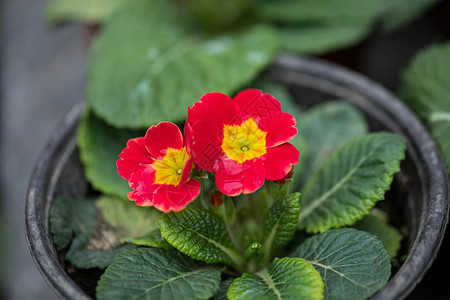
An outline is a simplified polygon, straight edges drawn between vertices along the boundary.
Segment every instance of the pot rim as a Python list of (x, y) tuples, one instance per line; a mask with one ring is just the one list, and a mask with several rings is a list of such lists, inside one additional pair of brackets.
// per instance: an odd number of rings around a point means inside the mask
[[(318, 59), (287, 55), (283, 54), (277, 57), (271, 68), (277, 70), (287, 69), (298, 73), (302, 76), (310, 77), (312, 87), (317, 80), (331, 84), (330, 89), (349, 88), (353, 91), (371, 99), (378, 109), (399, 124), (399, 131), (413, 142), (414, 149), (423, 163), (424, 168), (422, 178), (429, 178), (430, 185), (427, 192), (429, 200), (428, 207), (424, 207), (422, 219), (417, 236), (406, 260), (400, 269), (372, 299), (401, 299), (406, 297), (422, 279), (436, 257), (445, 232), (449, 214), (447, 173), (439, 151), (433, 139), (418, 119), (405, 105), (382, 86), (362, 75), (335, 64)], [(80, 102), (67, 113), (54, 130), (39, 156), (32, 173), (29, 185), (25, 209), (25, 226), (27, 243), (35, 263), (44, 278), (53, 289), (61, 298), (74, 299), (91, 299), (69, 276), (59, 262), (57, 253), (52, 240), (48, 224), (40, 220), (48, 220), (49, 208), (46, 190), (44, 187), (45, 181), (54, 164), (53, 159), (58, 150), (64, 147), (64, 142), (75, 132), (84, 109), (84, 103)], [(430, 230), (437, 233), (433, 234), (427, 234)], [(288, 81), (294, 79), (284, 78)]]

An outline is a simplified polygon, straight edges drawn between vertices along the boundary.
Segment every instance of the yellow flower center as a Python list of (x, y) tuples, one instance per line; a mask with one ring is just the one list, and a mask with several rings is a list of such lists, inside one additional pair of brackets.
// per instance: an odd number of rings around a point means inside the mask
[(180, 182), (182, 177), (183, 169), (187, 162), (189, 158), (185, 146), (184, 148), (178, 149), (168, 148), (166, 153), (163, 159), (155, 159), (152, 166), (155, 170), (155, 184), (164, 184), (173, 185), (177, 186)]
[(221, 147), (227, 156), (241, 164), (246, 161), (266, 154), (266, 136), (267, 132), (260, 130), (253, 118), (250, 118), (240, 125), (224, 125), (223, 132), (223, 139)]

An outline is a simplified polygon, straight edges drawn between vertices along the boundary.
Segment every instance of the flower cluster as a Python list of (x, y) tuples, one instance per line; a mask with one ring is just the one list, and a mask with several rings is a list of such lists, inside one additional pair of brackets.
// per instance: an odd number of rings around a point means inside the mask
[(188, 110), (188, 115), (185, 126), (184, 139), (177, 125), (167, 122), (163, 122), (149, 128), (145, 136), (129, 140), (117, 163), (118, 173), (127, 180), (133, 191), (128, 194), (129, 199), (142, 206), (153, 206), (164, 212), (182, 210), (199, 195), (201, 189), (199, 181), (192, 175), (195, 168), (214, 173), (216, 186), (222, 193), (231, 196), (253, 193), (264, 184), (265, 180), (277, 181), (287, 176), (299, 159), (299, 151), (288, 142), (297, 134), (296, 121), (292, 115), (282, 112), (280, 103), (271, 95), (256, 89), (246, 89), (232, 98), (224, 94), (216, 92), (206, 94)]

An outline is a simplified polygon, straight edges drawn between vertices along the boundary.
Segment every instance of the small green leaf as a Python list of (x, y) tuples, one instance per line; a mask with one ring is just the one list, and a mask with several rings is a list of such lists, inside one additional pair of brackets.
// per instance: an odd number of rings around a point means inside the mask
[(272, 264), (266, 269), (256, 274), (250, 273), (245, 273), (239, 278), (235, 279), (229, 288), (227, 294), (227, 298), (231, 300), (272, 299), (323, 299), (324, 285), (319, 274), (313, 266), (298, 258), (276, 258)]
[(103, 21), (128, 2), (130, 2), (126, 0), (52, 0), (47, 5), (45, 13), (46, 13), (46, 20), (52, 25), (67, 21), (80, 21), (92, 23), (98, 23)]
[(302, 244), (289, 256), (303, 258), (307, 262), (313, 265), (319, 272), (325, 284), (325, 299), (350, 299), (355, 300), (362, 299), (366, 299), (383, 287), (389, 279), (391, 266), (390, 261), (390, 257), (383, 245), (376, 237), (368, 233), (349, 228), (343, 228), (341, 229), (334, 229), (312, 237), (308, 239)]
[(77, 135), (81, 161), (83, 163), (87, 180), (91, 183), (94, 188), (106, 194), (116, 196), (122, 199), (127, 199), (127, 193), (132, 190), (128, 187), (128, 182), (119, 175), (117, 171), (116, 162), (119, 158), (119, 155), (126, 146), (128, 139), (140, 136), (144, 136), (145, 132), (141, 131), (124, 130), (120, 130), (110, 126), (99, 119), (91, 112), (87, 110), (81, 121)]
[(100, 279), (97, 288), (96, 295), (98, 300), (107, 299), (207, 299), (213, 296), (218, 292), (221, 279), (221, 271), (218, 267), (204, 264), (194, 260), (184, 255), (177, 251), (170, 251), (154, 248), (140, 248), (127, 251), (116, 258), (114, 262), (105, 272)]
[(152, 207), (144, 207), (135, 205), (135, 203), (131, 201), (125, 201), (113, 197), (103, 196), (99, 198), (96, 204), (97, 208), (101, 213), (106, 223), (120, 233), (123, 239), (132, 238), (136, 238), (146, 236), (156, 230), (160, 231), (157, 222), (162, 213)]
[(352, 224), (367, 214), (377, 201), (384, 199), (385, 192), (389, 189), (395, 173), (400, 172), (400, 161), (404, 159), (406, 146), (406, 142), (401, 136), (389, 133), (373, 133), (355, 137), (339, 148), (333, 155), (328, 158), (320, 169), (306, 183), (301, 203), (302, 208), (299, 219), (299, 228), (304, 229), (308, 232), (322, 232), (331, 228), (336, 228)]
[(263, 255), (264, 251), (263, 245), (257, 242), (254, 242), (250, 244), (250, 245), (245, 251), (245, 257), (248, 259), (254, 257), (260, 257)]
[(222, 263), (239, 267), (243, 267), (243, 260), (242, 255), (238, 252), (233, 244), (222, 220), (218, 217), (205, 210), (195, 207), (188, 207), (181, 211), (174, 214), (174, 212), (163, 214), (158, 221), (162, 236), (173, 246), (181, 252), (186, 254), (195, 259), (210, 263)]
[(159, 228), (158, 229), (145, 236), (136, 238), (128, 238), (127, 237), (126, 242), (141, 246), (153, 247), (158, 248), (162, 248), (168, 250), (174, 249), (173, 248), (161, 235)]
[(352, 227), (359, 230), (365, 231), (374, 235), (378, 237), (383, 243), (385, 248), (391, 257), (391, 258), (395, 258), (401, 246), (402, 235), (400, 233), (397, 229), (389, 225), (385, 219), (377, 215), (373, 215), (369, 214), (359, 221), (355, 223)]
[(108, 250), (96, 249), (90, 249), (86, 248), (86, 244), (80, 240), (74, 240), (70, 248), (65, 257), (67, 261), (68, 261), (78, 268), (84, 269), (97, 268), (104, 269), (111, 265), (117, 255), (122, 253), (127, 250), (136, 248), (135, 245), (128, 244), (124, 244)]
[(301, 174), (294, 173), (294, 182), (295, 190), (302, 190), (304, 183), (322, 166), (324, 162), (338, 147), (354, 137), (362, 135), (368, 132), (368, 126), (362, 113), (353, 106), (347, 102), (341, 101), (332, 101), (315, 106), (303, 114), (298, 118), (300, 123), (300, 128), (298, 136), (302, 137), (307, 142), (307, 153), (300, 156)]
[(212, 300), (228, 300), (227, 295), (226, 295), (230, 285), (232, 284), (233, 280), (234, 279), (228, 279), (221, 282), (219, 291), (216, 296), (213, 297)]
[(275, 202), (265, 217), (263, 225), (263, 232), (264, 242), (263, 244), (265, 252), (264, 258), (267, 262), (270, 259), (277, 249), (287, 244), (292, 238), (295, 232), (298, 220), (300, 209), (299, 201), (300, 199), (300, 193), (293, 193)]
[(254, 79), (262, 69), (270, 63), (278, 46), (276, 34), (270, 26), (257, 25), (228, 35), (214, 36), (207, 36), (192, 28), (191, 24), (186, 23), (170, 1), (158, 0), (135, 0), (107, 21), (94, 41), (88, 69), (87, 101), (98, 116), (117, 127), (138, 128), (146, 128), (151, 124), (163, 121), (180, 121), (186, 119), (186, 109), (208, 92), (215, 91), (231, 94)]

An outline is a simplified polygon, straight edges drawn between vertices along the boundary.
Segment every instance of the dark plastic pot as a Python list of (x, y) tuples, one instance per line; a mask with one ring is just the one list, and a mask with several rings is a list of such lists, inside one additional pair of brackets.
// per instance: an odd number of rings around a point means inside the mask
[[(394, 213), (396, 225), (407, 228), (408, 236), (404, 244), (404, 252), (408, 254), (408, 258), (384, 288), (371, 299), (401, 299), (406, 297), (423, 277), (435, 258), (443, 237), (448, 218), (448, 201), (447, 174), (438, 149), (426, 130), (413, 114), (395, 97), (379, 85), (359, 75), (337, 66), (316, 59), (280, 56), (266, 74), (286, 86), (298, 102), (305, 106), (334, 99), (346, 99), (358, 107), (366, 115), (372, 131), (385, 130), (401, 134), (408, 140), (407, 156), (402, 165), (402, 171), (395, 179), (386, 201)], [(54, 198), (61, 195), (82, 196), (89, 192), (89, 184), (85, 181), (78, 157), (75, 134), (84, 106), (80, 104), (70, 111), (52, 135), (36, 165), (30, 183), (26, 208), (26, 233), (29, 247), (37, 266), (47, 281), (62, 298), (71, 299), (88, 299), (94, 295), (95, 279), (99, 275), (89, 276), (66, 267), (63, 257), (57, 253), (52, 241), (49, 225), (49, 210)]]

